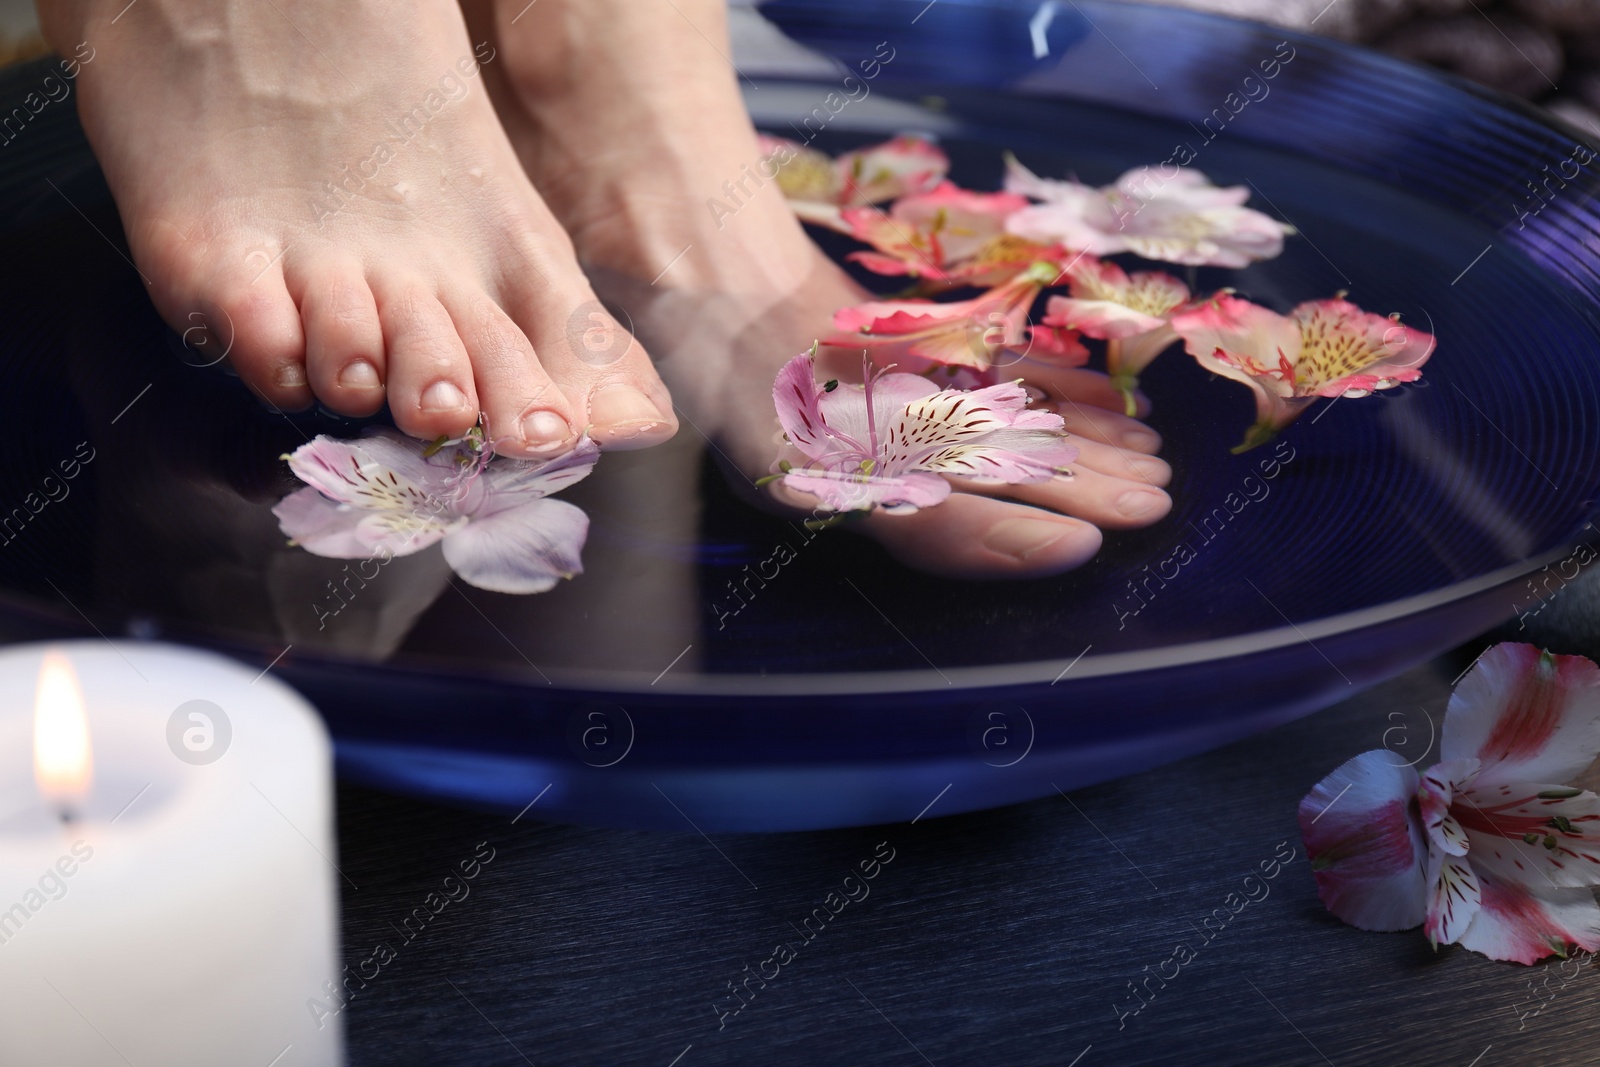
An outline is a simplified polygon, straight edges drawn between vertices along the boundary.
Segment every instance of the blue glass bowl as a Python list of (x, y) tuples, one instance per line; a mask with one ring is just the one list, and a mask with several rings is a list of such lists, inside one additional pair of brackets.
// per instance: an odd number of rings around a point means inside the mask
[[(995, 188), (1005, 148), (1041, 173), (1101, 182), (1186, 148), (1217, 184), (1252, 184), (1255, 204), (1298, 227), (1282, 258), (1240, 271), (1199, 271), (1198, 288), (1229, 286), (1278, 309), (1336, 292), (1434, 331), (1440, 343), (1422, 381), (1369, 399), (1323, 403), (1270, 447), (1229, 455), (1253, 409), (1246, 391), (1170, 353), (1143, 376), (1175, 473), (1173, 515), (1148, 530), (1112, 535), (1091, 565), (1057, 578), (1019, 583), (942, 582), (900, 568), (869, 542), (831, 532), (818, 536), (745, 507), (707, 467), (698, 526), (683, 534), (640, 513), (596, 511), (590, 550), (631, 558), (644, 575), (672, 571), (693, 610), (670, 613), (604, 596), (598, 565), (534, 609), (515, 599), (442, 584), (401, 636), (376, 651), (292, 638), (275, 528), (261, 516), (290, 485), (273, 457), (312, 432), (354, 432), (325, 413), (285, 418), (258, 410), (234, 380), (204, 368), (156, 318), (119, 249), (105, 190), (70, 116), (42, 115), (0, 162), (6, 214), (0, 306), (10, 323), (0, 412), (16, 451), (0, 478), (8, 508), (84, 440), (97, 451), (67, 498), (52, 503), (0, 550), (0, 596), (9, 634), (101, 632), (155, 635), (217, 647), (280, 673), (313, 700), (331, 723), (342, 775), (369, 784), (584, 823), (664, 829), (791, 830), (914, 819), (1015, 802), (1154, 766), (1301, 715), (1427, 659), (1535, 604), (1528, 578), (1589, 538), (1600, 484), (1600, 228), (1592, 169), (1565, 167), (1581, 137), (1516, 100), (1342, 44), (1188, 12), (1082, 0), (1071, 4), (898, 0), (780, 0), (762, 9), (791, 35), (851, 68), (880, 59), (867, 96), (834, 73), (777, 77), (746, 66), (760, 125), (834, 151), (912, 128), (939, 135), (962, 185)], [(610, 665), (562, 640), (576, 619), (618, 655)], [(797, 555), (775, 576), (746, 585), (783, 542)], [(748, 591), (746, 607), (718, 626), (730, 582)], [(421, 590), (429, 579), (422, 562), (386, 581)], [(591, 482), (653, 461), (604, 462)], [(84, 295), (61, 303), (60, 277)]]

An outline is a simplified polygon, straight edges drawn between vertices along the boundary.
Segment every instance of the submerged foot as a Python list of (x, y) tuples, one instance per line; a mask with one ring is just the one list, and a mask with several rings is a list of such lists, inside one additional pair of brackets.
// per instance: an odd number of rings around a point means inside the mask
[[(574, 239), (581, 260), (634, 316), (634, 325), (656, 352), (680, 409), (751, 482), (768, 473), (779, 448), (771, 388), (778, 369), (829, 331), (834, 310), (866, 299), (862, 291), (812, 244), (775, 184), (754, 175), (761, 153), (727, 61), (723, 0), (640, 5), (630, 0), (475, 0), (468, 15), (500, 48), (501, 64), (487, 75), (504, 124), (535, 184)], [(1029, 576), (1064, 571), (1090, 560), (1101, 544), (1101, 529), (1144, 526), (1165, 516), (1172, 502), (1160, 488), (1171, 477), (1154, 432), (1121, 413), (1123, 399), (1102, 374), (1037, 367), (1028, 376), (1062, 415), (1080, 453), (1074, 477), (1027, 485), (993, 486), (958, 481), (945, 503), (908, 515), (875, 514), (857, 525), (906, 563), (932, 572), (971, 577)], [(773, 485), (768, 499), (810, 513), (817, 501)], [(729, 202), (724, 183), (735, 183), (737, 211), (711, 210), (710, 201)]]
[(148, 0), (129, 8), (119, 0), (65, 0), (41, 6), (46, 36), (63, 55), (88, 38), (97, 51), (80, 73), (80, 117), (118, 205), (133, 255), (161, 312), (172, 327), (192, 337), (202, 324), (245, 382), (270, 404), (293, 410), (317, 401), (344, 415), (370, 415), (386, 402), (398, 427), (422, 438), (463, 433), (482, 415), (500, 450), (533, 455), (565, 451), (586, 430), (604, 446), (638, 447), (662, 441), (676, 429), (669, 397), (643, 349), (600, 312), (563, 229), (536, 194), (499, 125), (482, 85), (482, 72), (496, 65), (493, 47), (471, 45), (459, 9), (448, 0), (396, 4), (359, 0)]

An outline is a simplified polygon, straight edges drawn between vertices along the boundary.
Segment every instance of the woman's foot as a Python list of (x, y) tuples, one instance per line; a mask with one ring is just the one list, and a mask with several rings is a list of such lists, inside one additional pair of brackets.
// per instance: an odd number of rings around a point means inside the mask
[[(724, 0), (677, 0), (669, 5), (613, 0), (470, 0), (466, 11), (476, 35), (494, 35), (502, 63), (485, 75), (509, 135), (533, 180), (570, 234), (589, 273), (626, 309), (655, 352), (685, 418), (750, 480), (766, 474), (778, 450), (771, 384), (779, 367), (829, 330), (832, 312), (865, 296), (808, 238), (774, 183), (753, 175), (761, 156), (727, 56)], [(928, 571), (963, 576), (1024, 576), (1057, 572), (1085, 563), (1101, 546), (1100, 528), (1146, 526), (1168, 513), (1168, 466), (1152, 456), (1161, 443), (1155, 432), (1120, 414), (1122, 400), (1102, 374), (1039, 368), (1029, 379), (1047, 392), (1082, 450), (1074, 478), (1021, 486), (962, 485), (944, 504), (910, 515), (875, 514), (860, 526), (906, 562)], [(816, 503), (790, 493), (783, 503), (808, 512)]]
[(492, 47), (471, 45), (459, 9), (449, 0), (409, 4), (335, 0), (60, 0), (39, 6), (46, 36), (61, 55), (87, 40), (95, 51), (80, 73), (79, 114), (115, 197), (133, 255), (164, 318), (193, 341), (203, 326), (252, 390), (281, 409), (303, 408), (315, 399), (341, 414), (370, 415), (386, 401), (399, 428), (423, 438), (462, 433), (482, 415), (502, 451), (534, 455), (565, 450), (586, 429), (606, 447), (640, 447), (664, 440), (677, 428), (669, 397), (643, 349), (600, 312), (564, 232), (531, 186), (500, 127), (481, 83), (481, 73), (498, 65)]

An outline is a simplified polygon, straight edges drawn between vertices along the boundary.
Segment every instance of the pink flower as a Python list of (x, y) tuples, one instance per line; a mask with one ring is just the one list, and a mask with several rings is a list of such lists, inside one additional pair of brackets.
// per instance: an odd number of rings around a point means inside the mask
[(802, 354), (783, 366), (774, 383), (774, 401), (784, 433), (806, 466), (781, 463), (783, 485), (818, 497), (829, 511), (882, 509), (899, 513), (940, 504), (952, 490), (944, 474), (981, 482), (1013, 484), (1044, 481), (1063, 473), (1079, 453), (1068, 443), (1062, 418), (1052, 412), (1027, 410), (1028, 394), (1015, 381), (975, 390), (941, 390), (921, 375), (875, 372), (868, 366), (863, 384), (815, 383), (813, 354)]
[(1343, 299), (1342, 293), (1334, 299), (1301, 303), (1286, 316), (1224, 293), (1169, 320), (1190, 354), (1211, 371), (1249, 385), (1256, 393), (1258, 417), (1237, 452), (1266, 442), (1320, 397), (1358, 397), (1416, 379), (1435, 348), (1435, 337), (1401, 324), (1396, 316), (1386, 317), (1370, 314)]
[(1149, 259), (1194, 266), (1240, 267), (1281, 254), (1284, 236), (1294, 228), (1243, 206), (1251, 194), (1247, 187), (1217, 188), (1199, 171), (1175, 167), (1171, 178), (1147, 167), (1128, 171), (1112, 186), (1097, 188), (1076, 182), (1040, 178), (1008, 155), (1005, 189), (1043, 201), (1009, 216), (1007, 230), (1020, 237), (1044, 244), (1058, 243), (1099, 256), (1129, 251)]
[(840, 214), (848, 235), (873, 246), (876, 251), (851, 253), (849, 258), (877, 273), (892, 276), (913, 276), (944, 285), (992, 286), (1004, 283), (1038, 260), (1065, 260), (1066, 251), (1021, 239), (1005, 232), (1005, 218), (1028, 205), (1026, 199), (1015, 194), (972, 192), (945, 181), (931, 191), (899, 198), (886, 213), (874, 206), (845, 208)]
[(800, 219), (850, 233), (840, 209), (884, 202), (902, 196), (930, 191), (941, 182), (950, 165), (944, 152), (932, 141), (913, 135), (900, 135), (886, 142), (844, 153), (836, 159), (787, 139), (761, 135), (759, 141), (763, 157), (759, 166), (763, 174), (776, 167), (776, 181)]
[(1591, 952), (1600, 949), (1600, 909), (1589, 886), (1600, 884), (1600, 796), (1561, 784), (1582, 773), (1600, 751), (1600, 667), (1580, 656), (1553, 656), (1530, 645), (1505, 643), (1487, 650), (1452, 695), (1440, 735), (1441, 762), (1420, 777), (1388, 750), (1371, 751), (1351, 759), (1316, 786), (1299, 805), (1299, 820), (1322, 900), (1334, 915), (1364, 930), (1400, 930), (1421, 925), (1433, 946), (1457, 943), (1495, 959), (1529, 963), (1575, 946)]
[(457, 574), (474, 586), (506, 593), (541, 593), (582, 572), (580, 554), (588, 532), (588, 516), (573, 504), (545, 498), (587, 476), (598, 458), (598, 448), (585, 437), (566, 455), (538, 464), (499, 459), (490, 462), (488, 451), (462, 443), (438, 450), (393, 431), (381, 430), (359, 439), (343, 441), (320, 435), (286, 457), (294, 474), (308, 485), (281, 500), (274, 508), (282, 532), (313, 555), (344, 559), (407, 556), (441, 540), (445, 558)]
[(1170, 316), (1189, 302), (1191, 293), (1181, 281), (1164, 272), (1139, 272), (1130, 276), (1114, 263), (1085, 256), (1067, 267), (1071, 296), (1052, 296), (1047, 303), (1043, 325), (1076, 330), (1087, 336), (1107, 341), (1107, 363), (1112, 382), (1125, 396), (1127, 415), (1137, 411), (1134, 390), (1145, 367), (1179, 338), (1169, 323)]
[(1081, 365), (1089, 355), (1070, 333), (1053, 334), (1030, 331), (1027, 315), (1042, 288), (1059, 277), (1059, 267), (1041, 260), (1004, 283), (973, 299), (940, 303), (919, 299), (875, 301), (838, 310), (832, 319), (836, 330), (824, 344), (873, 350), (880, 364), (908, 359), (984, 370), (992, 367), (1003, 349), (1027, 349), (1029, 355), (1067, 365)]

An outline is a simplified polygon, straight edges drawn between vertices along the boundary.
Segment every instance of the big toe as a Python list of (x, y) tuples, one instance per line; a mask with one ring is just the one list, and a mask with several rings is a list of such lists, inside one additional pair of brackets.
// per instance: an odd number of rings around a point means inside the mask
[(650, 447), (671, 438), (679, 427), (672, 400), (649, 355), (627, 327), (602, 306), (586, 285), (565, 287), (560, 295), (550, 290), (513, 297), (507, 306), (530, 338), (543, 370), (562, 389), (590, 437), (603, 449), (620, 450)]

